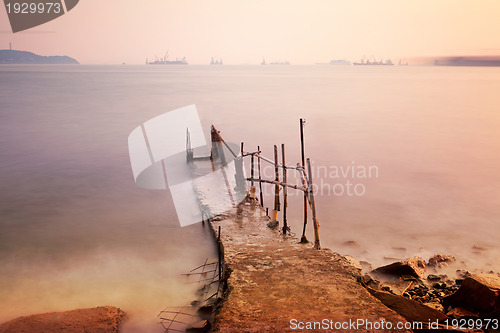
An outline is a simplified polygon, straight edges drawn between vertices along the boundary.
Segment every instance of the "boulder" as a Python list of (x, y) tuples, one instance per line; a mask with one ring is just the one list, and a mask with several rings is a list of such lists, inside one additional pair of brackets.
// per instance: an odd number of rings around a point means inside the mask
[(358, 260), (351, 256), (347, 255), (343, 257), (349, 262), (349, 264), (360, 271), (362, 270), (362, 266)]
[[(441, 312), (444, 312), (444, 307), (438, 302), (428, 302), (423, 304), (431, 308)], [(448, 314), (447, 314), (448, 316), (450, 315)]]
[(13, 333), (22, 332), (34, 332), (38, 333), (45, 332), (64, 332), (69, 333), (92, 332), (119, 332), (122, 321), (125, 319), (126, 315), (120, 308), (109, 306), (101, 306), (96, 308), (80, 309), (62, 312), (54, 312), (20, 317), (0, 325), (0, 332), (5, 333), (9, 332)]
[(450, 317), (455, 319), (459, 319), (463, 318), (468, 319), (472, 318), (473, 319), (477, 319), (478, 317), (477, 313), (474, 313), (468, 310), (461, 307), (457, 307), (446, 313), (446, 315)]
[(426, 263), (422, 258), (418, 257), (413, 257), (384, 266), (378, 268), (372, 271), (372, 273), (400, 277), (405, 275), (409, 275), (416, 278), (421, 278), (425, 275), (426, 271)]
[(367, 274), (365, 274), (361, 279), (362, 284), (376, 290), (380, 289), (381, 285), (379, 281), (375, 280), (374, 280)]
[(210, 331), (212, 326), (209, 320), (203, 320), (202, 321), (196, 322), (192, 324), (188, 327), (186, 328), (186, 332), (192, 333), (199, 332), (208, 332)]
[(455, 257), (451, 255), (440, 254), (436, 254), (429, 259), (428, 266), (433, 267), (440, 267), (449, 266), (447, 265), (456, 261)]
[(442, 279), (438, 276), (433, 274), (431, 274), (427, 276), (427, 280), (432, 281), (438, 281)]
[(369, 262), (365, 261), (361, 261), (359, 262), (362, 267), (362, 271), (364, 272), (368, 272), (373, 270), (373, 268), (371, 264)]
[(438, 321), (449, 319), (446, 315), (435, 309), (422, 304), (414, 300), (382, 291), (374, 290), (370, 288), (367, 288), (370, 293), (381, 301), (385, 305), (399, 314), (409, 321), (421, 322)]
[(500, 309), (500, 277), (495, 274), (475, 274), (466, 278), (461, 284), (460, 288), (453, 294), (443, 299), (443, 304), (447, 309), (448, 306), (455, 307), (463, 307), (470, 311), (485, 313), (494, 311)]

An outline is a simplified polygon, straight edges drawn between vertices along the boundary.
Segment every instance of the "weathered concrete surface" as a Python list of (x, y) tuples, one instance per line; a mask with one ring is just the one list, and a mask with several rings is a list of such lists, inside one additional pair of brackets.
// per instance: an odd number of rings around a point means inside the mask
[[(398, 322), (404, 323), (405, 320), (368, 293), (357, 281), (359, 271), (355, 268), (343, 257), (327, 249), (315, 250), (311, 244), (299, 244), (297, 238), (284, 237), (276, 230), (269, 229), (266, 225), (269, 220), (256, 203), (243, 203), (233, 212), (223, 217), (218, 221), (211, 222), (215, 231), (221, 225), (221, 240), (224, 246), (226, 266), (232, 271), (228, 281), (228, 292), (216, 313), (214, 332), (277, 332), (298, 331), (291, 329), (291, 320), (295, 319), (299, 322), (319, 322), (326, 320), (334, 323), (347, 323), (351, 321), (364, 320), (372, 323), (391, 322), (395, 327)], [(360, 327), (356, 330), (351, 327), (346, 329), (312, 330), (307, 331), (364, 332), (408, 332), (408, 330), (377, 330)]]

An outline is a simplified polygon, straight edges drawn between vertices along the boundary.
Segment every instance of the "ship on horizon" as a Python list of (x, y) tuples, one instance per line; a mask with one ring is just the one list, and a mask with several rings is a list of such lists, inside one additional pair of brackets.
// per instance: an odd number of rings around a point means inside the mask
[(361, 62), (356, 62), (352, 64), (355, 65), (372, 65), (391, 66), (395, 64), (389, 59), (387, 59), (384, 63), (381, 59), (381, 61), (376, 61), (376, 60), (373, 56), (371, 59), (373, 60), (367, 59), (365, 61), (365, 57), (364, 56), (361, 60)]
[(186, 57), (184, 57), (180, 59), (176, 58), (176, 60), (168, 60), (168, 50), (167, 52), (163, 58), (157, 59), (156, 57), (155, 61), (149, 62), (147, 58), (146, 59), (146, 64), (153, 65), (188, 65), (187, 60), (186, 62)]
[(211, 59), (210, 65), (223, 65), (222, 57), (220, 60), (215, 60), (215, 62), (213, 56)]
[(318, 65), (351, 65), (351, 62), (345, 59), (334, 59), (336, 60), (332, 60), (328, 63), (315, 63)]
[(263, 60), (261, 63), (261, 65), (290, 65), (290, 62), (288, 61), (273, 61), (275, 62), (266, 63), (266, 61), (264, 57)]

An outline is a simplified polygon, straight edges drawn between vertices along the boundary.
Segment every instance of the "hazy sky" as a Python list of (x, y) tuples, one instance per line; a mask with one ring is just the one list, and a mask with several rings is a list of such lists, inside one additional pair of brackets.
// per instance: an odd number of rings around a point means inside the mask
[(72, 11), (55, 20), (24, 32), (12, 34), (4, 7), (0, 9), (0, 49), (6, 49), (11, 41), (14, 49), (29, 50), (42, 55), (69, 55), (84, 63), (144, 63), (146, 58), (163, 57), (168, 49), (171, 60), (184, 55), (191, 64), (206, 64), (213, 57), (222, 58), (226, 64), (257, 64), (265, 57), (267, 61), (288, 60), (293, 64), (309, 64), (343, 58), (359, 60), (363, 55), (394, 59), (417, 56), (488, 54), (500, 54), (500, 0), (346, 0), (342, 1), (314, 0), (305, 1), (291, 0), (152, 0), (142, 1), (120, 0), (82, 0)]

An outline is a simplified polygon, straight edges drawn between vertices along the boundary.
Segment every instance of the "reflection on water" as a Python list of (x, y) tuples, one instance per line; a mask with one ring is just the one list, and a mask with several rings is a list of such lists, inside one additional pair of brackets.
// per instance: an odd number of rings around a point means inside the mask
[[(353, 66), (222, 67), (194, 66), (179, 68), (161, 68), (121, 66), (5, 66), (0, 68), (0, 215), (0, 264), (2, 268), (0, 279), (0, 322), (19, 315), (109, 304), (121, 307), (132, 315), (128, 330), (158, 331), (157, 314), (162, 308), (188, 303), (193, 291), (177, 277), (215, 254), (212, 240), (200, 224), (179, 229), (171, 198), (167, 192), (142, 190), (134, 185), (128, 157), (127, 135), (139, 124), (159, 114), (185, 105), (196, 104), (208, 139), (209, 124), (214, 123), (228, 142), (245, 141), (246, 151), (260, 144), (266, 156), (272, 156), (272, 144), (287, 143), (287, 165), (300, 160), (298, 118), (306, 118), (306, 151), (317, 166), (375, 165), (379, 171), (379, 176), (365, 179), (347, 177), (354, 183), (363, 183), (367, 191), (362, 197), (322, 193), (317, 202), (323, 246), (379, 264), (387, 257), (420, 255), (426, 258), (437, 252), (453, 253), (469, 268), (498, 270), (496, 241), (500, 232), (498, 225), (499, 216), (500, 120), (497, 93), (500, 89), (500, 72), (498, 68), (445, 68), (423, 67), (361, 68)], [(302, 197), (290, 195), (288, 218), (294, 232), (301, 233)], [(332, 186), (347, 179), (327, 176), (314, 180)], [(359, 249), (347, 248), (340, 244), (352, 239), (361, 245)], [(266, 196), (266, 205), (271, 206), (271, 196)]]

